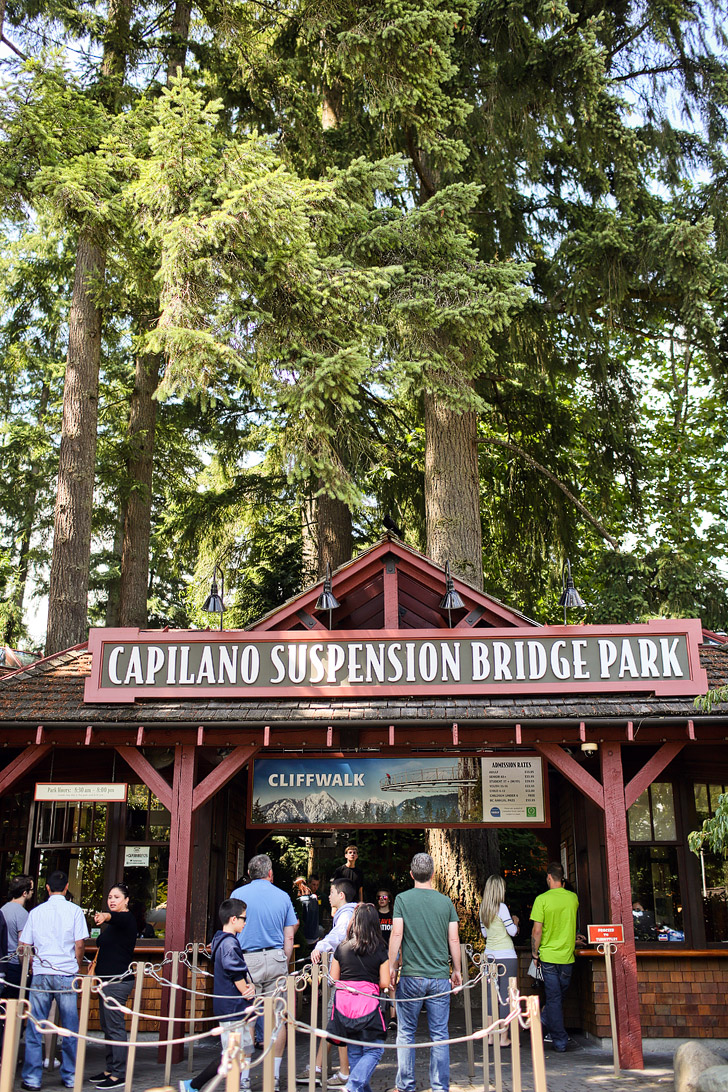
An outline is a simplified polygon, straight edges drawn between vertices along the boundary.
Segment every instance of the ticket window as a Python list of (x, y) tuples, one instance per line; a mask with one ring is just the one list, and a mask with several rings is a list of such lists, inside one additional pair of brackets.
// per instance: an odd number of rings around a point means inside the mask
[(139, 936), (151, 942), (155, 940), (163, 941), (165, 935), (169, 864), (170, 813), (145, 785), (131, 784), (128, 788), (122, 827), (123, 841), (120, 850), (124, 881), (130, 888), (130, 906), (137, 917)]
[[(707, 943), (725, 945), (728, 941), (728, 861), (723, 855), (715, 853), (705, 845), (700, 854), (700, 880), (704, 923)], [(698, 826), (702, 826), (703, 821), (714, 816), (721, 796), (728, 791), (728, 786), (722, 782), (706, 782), (694, 782), (693, 789)]]
[(638, 943), (665, 943), (684, 942), (683, 905), (679, 871), (678, 828), (674, 793), (672, 782), (654, 782), (638, 799), (628, 812), (630, 874), (632, 891), (632, 903), (635, 937)]

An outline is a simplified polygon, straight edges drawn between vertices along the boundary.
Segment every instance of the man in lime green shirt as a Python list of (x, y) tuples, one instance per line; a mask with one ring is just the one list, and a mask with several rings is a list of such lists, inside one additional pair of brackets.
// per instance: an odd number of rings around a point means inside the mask
[(563, 1022), (563, 998), (570, 984), (574, 961), (578, 899), (574, 892), (566, 890), (564, 886), (564, 871), (560, 864), (553, 862), (548, 865), (547, 876), (548, 890), (535, 899), (531, 914), (533, 924), (531, 938), (532, 956), (543, 972), (545, 999), (542, 1016), (544, 1025), (551, 1035), (553, 1051), (565, 1052), (569, 1041)]

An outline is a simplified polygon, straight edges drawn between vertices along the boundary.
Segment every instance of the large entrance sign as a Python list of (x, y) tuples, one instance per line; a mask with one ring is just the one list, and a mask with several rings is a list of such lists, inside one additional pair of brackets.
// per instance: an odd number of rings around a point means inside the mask
[(290, 632), (200, 631), (153, 632), (130, 629), (92, 629), (89, 636), (92, 670), (84, 688), (86, 702), (131, 702), (140, 698), (231, 698), (461, 694), (651, 691), (657, 695), (696, 695), (707, 690), (707, 677), (699, 664), (698, 649), (702, 636), (699, 620), (670, 620), (625, 627), (574, 626), (470, 631), (459, 630)]
[(455, 756), (451, 753), (428, 758), (354, 757), (348, 758), (286, 756), (254, 760), (250, 774), (249, 795), (249, 826), (294, 828), (321, 824), (332, 828), (405, 825), (410, 827), (455, 826), (540, 826), (549, 821), (541, 757), (523, 752), (482, 756)]

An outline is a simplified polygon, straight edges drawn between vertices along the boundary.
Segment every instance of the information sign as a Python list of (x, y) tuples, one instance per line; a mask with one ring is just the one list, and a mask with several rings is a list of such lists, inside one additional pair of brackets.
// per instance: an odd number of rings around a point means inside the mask
[(545, 809), (542, 760), (539, 756), (512, 754), (482, 758), (483, 822), (499, 825), (518, 823), (545, 823)]
[(591, 944), (597, 944), (606, 942), (619, 943), (624, 943), (624, 926), (620, 923), (618, 924), (588, 924), (587, 929), (588, 942)]
[(45, 802), (51, 801), (98, 802), (125, 802), (127, 795), (127, 783), (90, 783), (86, 784), (66, 783), (36, 783), (35, 790), (35, 800)]
[(125, 868), (132, 867), (148, 867), (150, 860), (150, 847), (146, 846), (125, 846), (124, 865)]

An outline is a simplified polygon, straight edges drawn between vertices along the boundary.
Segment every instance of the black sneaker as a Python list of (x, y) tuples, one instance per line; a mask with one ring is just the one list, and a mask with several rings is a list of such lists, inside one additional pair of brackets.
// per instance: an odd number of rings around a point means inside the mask
[(105, 1072), (101, 1072), (93, 1076), (87, 1078), (90, 1083), (99, 1084), (97, 1083), (105, 1082), (111, 1075)]
[(107, 1090), (120, 1088), (124, 1088), (124, 1080), (120, 1078), (116, 1078), (112, 1076), (107, 1076), (103, 1082), (96, 1083), (96, 1088), (100, 1090)]

